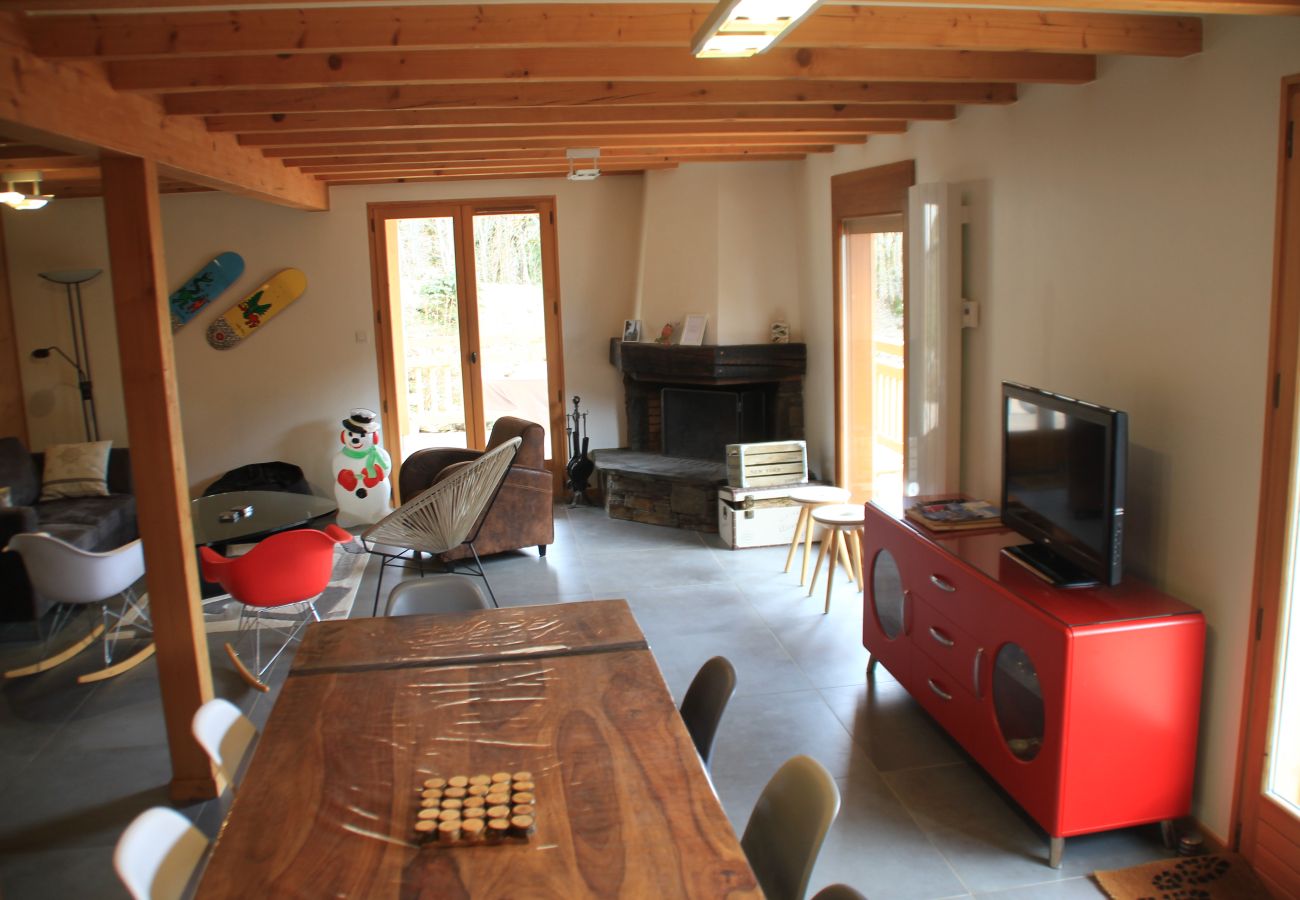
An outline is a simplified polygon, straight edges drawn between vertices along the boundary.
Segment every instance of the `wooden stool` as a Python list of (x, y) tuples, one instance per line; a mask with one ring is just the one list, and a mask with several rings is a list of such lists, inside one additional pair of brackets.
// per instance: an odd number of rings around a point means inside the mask
[(803, 561), (801, 570), (800, 587), (807, 582), (807, 571), (814, 528), (810, 512), (815, 507), (831, 504), (843, 504), (850, 498), (849, 490), (837, 487), (824, 485), (813, 485), (793, 490), (789, 496), (795, 502), (800, 504), (800, 510), (792, 538), (784, 570), (788, 573), (794, 556), (795, 550), (802, 540), (804, 545)]
[[(860, 593), (864, 588), (861, 557), (861, 539), (864, 522), (864, 510), (861, 505), (845, 503), (824, 506), (812, 509), (811, 520), (827, 529), (821, 548), (809, 592), (812, 597), (823, 560), (829, 555), (829, 561), (825, 613), (829, 612), (833, 578), (837, 560), (843, 561), (852, 580), (858, 583)], [(846, 560), (844, 543), (848, 544)]]

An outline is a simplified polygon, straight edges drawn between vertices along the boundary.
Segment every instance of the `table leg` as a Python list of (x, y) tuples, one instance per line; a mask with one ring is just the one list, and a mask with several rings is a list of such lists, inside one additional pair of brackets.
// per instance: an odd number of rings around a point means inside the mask
[(805, 521), (809, 515), (809, 508), (805, 505), (801, 505), (791, 541), (790, 547), (783, 572), (788, 573), (790, 569), (794, 556), (795, 551), (799, 544), (802, 533), (805, 525)]
[(828, 576), (824, 614), (829, 613), (833, 581), (839, 555), (844, 551), (840, 538), (840, 528), (829, 528), (829, 540), (831, 544), (830, 555), (828, 562)]
[(853, 559), (859, 593), (864, 593), (865, 587), (861, 545), (862, 539), (862, 529), (854, 529), (849, 533), (850, 551)]
[[(815, 591), (817, 580), (819, 576), (822, 564), (826, 557), (828, 548), (831, 542), (830, 536), (833, 532), (828, 528), (823, 537), (820, 548), (812, 579), (807, 596), (811, 597)], [(833, 558), (830, 565), (834, 566)]]
[(807, 507), (808, 513), (805, 519), (803, 565), (801, 570), (800, 585), (802, 588), (807, 582), (807, 573), (809, 560), (815, 527), (812, 515), (813, 506)]

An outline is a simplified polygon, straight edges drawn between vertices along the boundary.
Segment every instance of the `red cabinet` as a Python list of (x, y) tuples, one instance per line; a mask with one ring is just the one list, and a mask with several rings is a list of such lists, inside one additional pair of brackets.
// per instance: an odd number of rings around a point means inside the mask
[(875, 664), (883, 665), (1051, 837), (1049, 863), (1059, 867), (1064, 837), (1180, 817), (1190, 812), (1206, 626), (1198, 610), (1129, 578), (1116, 587), (1064, 591), (1046, 584), (999, 551), (1025, 539), (1008, 530), (940, 536), (924, 533), (896, 512), (868, 503), (862, 552), (868, 585), (863, 641)]

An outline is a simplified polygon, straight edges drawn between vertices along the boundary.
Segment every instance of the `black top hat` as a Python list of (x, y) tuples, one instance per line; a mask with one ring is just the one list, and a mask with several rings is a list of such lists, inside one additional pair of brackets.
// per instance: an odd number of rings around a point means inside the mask
[(352, 409), (347, 419), (342, 420), (342, 425), (348, 430), (358, 434), (371, 434), (378, 430), (379, 426), (378, 415), (373, 411), (362, 408)]

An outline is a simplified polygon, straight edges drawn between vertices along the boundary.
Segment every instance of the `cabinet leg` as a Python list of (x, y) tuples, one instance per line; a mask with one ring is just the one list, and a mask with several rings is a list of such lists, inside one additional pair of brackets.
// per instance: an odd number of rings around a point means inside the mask
[(869, 660), (866, 670), (866, 676), (869, 681), (874, 681), (875, 671), (878, 664), (876, 659), (873, 655)]
[(1063, 837), (1050, 837), (1049, 856), (1049, 866), (1054, 869), (1061, 869), (1062, 861), (1065, 840)]
[(1173, 818), (1160, 821), (1162, 842), (1167, 849), (1173, 850), (1177, 849), (1178, 843), (1178, 837)]

